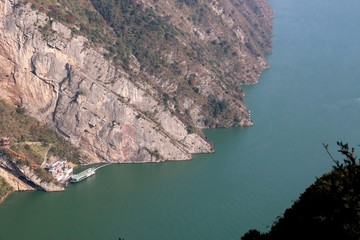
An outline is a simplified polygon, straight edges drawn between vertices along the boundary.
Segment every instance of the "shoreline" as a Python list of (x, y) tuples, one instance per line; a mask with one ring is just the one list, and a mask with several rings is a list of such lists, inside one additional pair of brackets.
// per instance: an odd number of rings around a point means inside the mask
[(4, 203), (7, 198), (13, 193), (17, 190), (12, 190), (12, 191), (8, 193), (4, 196), (0, 198), (0, 205)]

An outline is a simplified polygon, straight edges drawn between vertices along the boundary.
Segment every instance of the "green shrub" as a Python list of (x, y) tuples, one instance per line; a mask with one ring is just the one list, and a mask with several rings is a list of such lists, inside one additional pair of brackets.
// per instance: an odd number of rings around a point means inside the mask
[(47, 147), (50, 143), (52, 147), (49, 154), (65, 158), (75, 163), (78, 163), (80, 158), (80, 151), (64, 138), (56, 132), (27, 114), (25, 112), (22, 108), (17, 108), (7, 103), (3, 100), (0, 100), (0, 130), (1, 136), (5, 136), (10, 138), (12, 142), (12, 149), (19, 152), (39, 164), (43, 161), (43, 156), (38, 154), (31, 145), (24, 144), (24, 142), (40, 142)]
[(251, 230), (240, 239), (245, 240), (265, 240), (310, 239), (337, 239), (356, 240), (360, 239), (360, 160), (356, 157), (354, 149), (350, 149), (348, 145), (338, 141), (339, 151), (344, 157), (343, 161), (336, 160), (328, 151), (328, 144), (324, 146), (330, 157), (334, 161), (335, 165), (330, 173), (325, 174), (309, 187), (305, 191), (293, 205), (293, 206), (285, 211), (284, 216), (278, 219), (272, 227), (269, 233), (262, 234), (256, 230)]
[(4, 178), (0, 177), (0, 199), (5, 196), (9, 193), (13, 191), (13, 188), (6, 182)]

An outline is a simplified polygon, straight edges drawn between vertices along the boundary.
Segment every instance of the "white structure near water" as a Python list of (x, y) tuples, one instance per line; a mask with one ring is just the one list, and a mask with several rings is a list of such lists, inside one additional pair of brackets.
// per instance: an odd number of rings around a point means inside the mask
[(73, 168), (69, 165), (67, 161), (56, 161), (56, 162), (52, 164), (49, 168), (49, 171), (56, 180), (61, 183), (65, 183), (71, 177), (73, 170)]

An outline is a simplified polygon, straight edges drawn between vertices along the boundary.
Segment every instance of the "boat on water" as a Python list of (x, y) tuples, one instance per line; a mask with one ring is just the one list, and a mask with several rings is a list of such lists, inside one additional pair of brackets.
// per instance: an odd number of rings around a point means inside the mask
[(79, 182), (95, 174), (96, 170), (97, 169), (92, 167), (90, 168), (89, 168), (77, 174), (72, 175), (70, 179), (70, 182), (75, 183)]

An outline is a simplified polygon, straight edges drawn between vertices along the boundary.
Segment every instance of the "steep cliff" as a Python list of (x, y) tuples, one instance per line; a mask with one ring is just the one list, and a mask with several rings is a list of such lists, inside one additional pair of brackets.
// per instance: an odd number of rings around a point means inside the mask
[(13, 191), (28, 191), (33, 190), (56, 191), (60, 191), (64, 190), (64, 186), (56, 180), (56, 176), (45, 169), (57, 161), (67, 160), (69, 166), (74, 166), (78, 163), (81, 153), (71, 143), (67, 141), (55, 131), (27, 114), (23, 108), (18, 108), (0, 99), (0, 201)]
[(33, 168), (24, 164), (20, 164), (16, 163), (15, 158), (12, 158), (3, 153), (0, 153), (0, 176), (4, 178), (7, 183), (11, 186), (13, 190), (18, 191), (29, 191), (39, 189), (37, 190), (52, 191), (63, 191), (64, 187), (59, 184), (57, 184), (52, 181), (47, 181), (36, 173)]
[[(24, 108), (33, 116), (51, 126), (80, 149), (86, 157), (87, 164), (104, 161), (119, 162), (154, 162), (166, 160), (182, 160), (191, 158), (191, 154), (213, 152), (213, 147), (196, 127), (252, 125), (243, 101), (242, 84), (256, 83), (260, 72), (268, 66), (263, 54), (270, 51), (271, 24), (270, 19), (272, 12), (264, 1), (194, 1), (195, 5), (191, 7), (192, 1), (118, 1), (118, 5), (113, 6), (111, 1), (79, 1), (88, 9), (86, 17), (95, 16), (104, 26), (103, 32), (106, 41), (88, 34), (97, 23), (88, 26), (76, 18), (76, 11), (65, 4), (76, 4), (71, 1), (60, 1), (51, 5), (45, 5), (49, 2), (27, 4), (22, 1), (0, 0), (0, 96)], [(113, 20), (124, 6), (133, 13), (135, 24), (147, 16), (142, 27), (151, 29), (151, 23), (156, 22), (154, 30), (147, 34), (145, 29), (126, 28), (129, 18), (119, 27)], [(63, 14), (68, 15), (73, 11), (73, 17), (61, 22)], [(137, 34), (137, 38), (128, 39), (131, 33)], [(157, 36), (158, 41), (144, 41)], [(126, 32), (126, 37), (121, 34), (121, 29)]]

